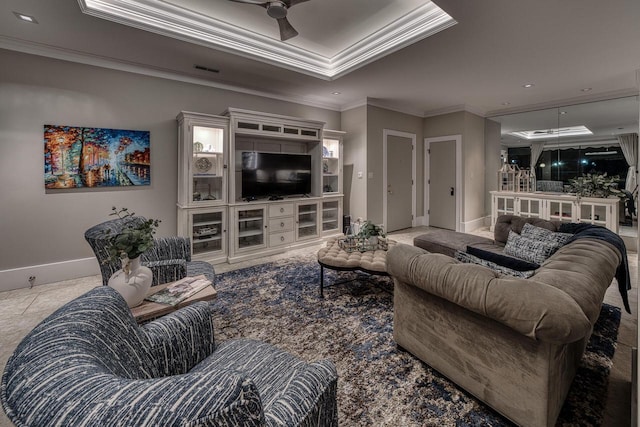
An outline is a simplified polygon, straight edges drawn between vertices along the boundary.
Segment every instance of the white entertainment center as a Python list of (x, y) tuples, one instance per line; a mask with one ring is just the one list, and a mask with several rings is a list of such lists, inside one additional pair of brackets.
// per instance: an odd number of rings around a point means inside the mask
[[(324, 122), (233, 108), (229, 109), (221, 116), (182, 111), (178, 116), (178, 235), (190, 238), (193, 257), (214, 263), (233, 262), (284, 252), (293, 248), (314, 244), (325, 238), (342, 233), (343, 195), (342, 191), (343, 132), (324, 129)], [(271, 169), (260, 170), (257, 164), (272, 161)]]

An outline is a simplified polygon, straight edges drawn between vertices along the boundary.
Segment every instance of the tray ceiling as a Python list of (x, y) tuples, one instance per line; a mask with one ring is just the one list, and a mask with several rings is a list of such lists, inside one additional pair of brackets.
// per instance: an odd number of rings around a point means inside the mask
[(454, 19), (431, 1), (414, 0), (312, 0), (298, 4), (289, 9), (288, 18), (300, 35), (283, 43), (279, 40), (277, 22), (267, 15), (263, 7), (223, 0), (78, 0), (84, 13), (123, 24), (247, 57), (328, 80), (334, 79), (456, 24)]

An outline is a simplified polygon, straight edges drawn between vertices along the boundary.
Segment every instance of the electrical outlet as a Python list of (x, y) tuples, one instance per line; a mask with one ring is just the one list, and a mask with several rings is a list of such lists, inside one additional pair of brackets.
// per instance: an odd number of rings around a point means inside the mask
[(28, 279), (31, 288), (33, 287), (36, 279), (36, 276), (31, 275)]

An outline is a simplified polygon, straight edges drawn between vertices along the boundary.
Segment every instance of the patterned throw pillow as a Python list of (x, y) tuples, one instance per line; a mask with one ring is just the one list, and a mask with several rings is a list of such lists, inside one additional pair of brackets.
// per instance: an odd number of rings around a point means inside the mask
[(487, 267), (501, 274), (506, 275), (522, 278), (528, 278), (534, 275), (535, 270), (525, 271), (520, 271), (514, 270), (480, 258), (465, 252), (461, 251), (456, 251), (455, 259), (461, 262), (475, 264)]
[(566, 233), (555, 232), (539, 227), (526, 223), (522, 229), (520, 235), (531, 239), (560, 244), (561, 246), (567, 243), (567, 241), (574, 235)]
[(541, 264), (563, 245), (556, 242), (550, 242), (536, 239), (532, 239), (518, 234), (511, 230), (508, 237), (507, 242), (504, 249), (504, 253), (531, 262), (538, 264)]

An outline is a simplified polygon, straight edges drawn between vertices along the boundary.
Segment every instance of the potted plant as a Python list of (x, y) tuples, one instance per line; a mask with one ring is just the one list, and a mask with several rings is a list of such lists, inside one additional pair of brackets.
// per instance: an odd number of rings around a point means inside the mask
[(569, 180), (571, 188), (570, 192), (574, 192), (578, 197), (592, 197), (607, 198), (611, 196), (616, 196), (626, 200), (626, 195), (620, 190), (617, 187), (620, 177), (616, 176), (608, 177), (606, 173), (602, 174), (588, 174)]
[[(137, 221), (133, 220), (135, 216), (135, 212), (129, 212), (127, 208), (118, 209), (114, 206), (109, 216), (116, 216), (121, 219), (132, 218), (123, 227), (121, 231), (109, 239), (108, 249), (111, 260), (126, 259), (132, 260), (137, 258), (143, 253), (153, 247), (153, 236), (161, 221), (156, 219), (149, 219)], [(111, 235), (111, 230), (107, 230), (106, 233)]]
[[(151, 285), (153, 277), (151, 270), (147, 267), (141, 265), (140, 256), (154, 245), (153, 236), (161, 220), (136, 218), (134, 212), (129, 212), (127, 208), (118, 209), (113, 206), (111, 216), (116, 216), (124, 221), (121, 230), (116, 234), (109, 237), (107, 247), (111, 260), (120, 260), (123, 268), (113, 273), (107, 284), (118, 291), (124, 298), (130, 307), (134, 307), (142, 303)], [(110, 235), (112, 230), (107, 230), (105, 234)]]
[(377, 245), (379, 238), (384, 238), (386, 235), (384, 231), (382, 226), (374, 224), (374, 223), (366, 219), (361, 225), (357, 236), (367, 241), (372, 245)]

